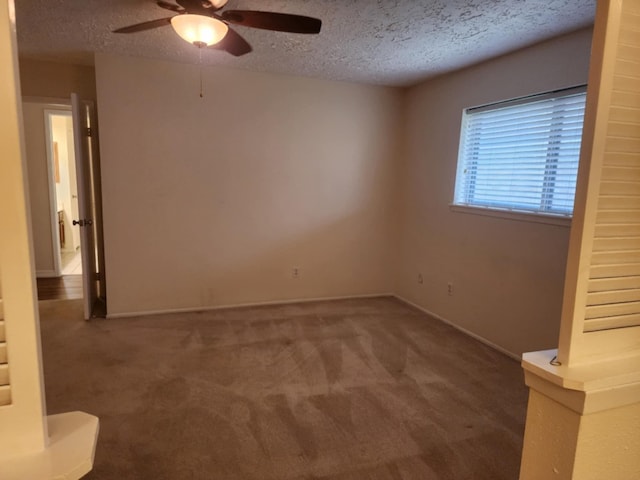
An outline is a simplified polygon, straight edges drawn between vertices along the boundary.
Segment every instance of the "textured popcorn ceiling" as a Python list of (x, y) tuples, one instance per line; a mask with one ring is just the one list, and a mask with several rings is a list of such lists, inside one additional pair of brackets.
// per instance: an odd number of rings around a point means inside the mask
[[(203, 51), (202, 60), (205, 64), (375, 84), (403, 86), (547, 39), (591, 25), (595, 11), (595, 0), (277, 0), (229, 0), (226, 9), (251, 9), (308, 15), (324, 20), (321, 35), (301, 35), (272, 32), (238, 26), (234, 28), (249, 41), (255, 51), (239, 58), (214, 50)], [(156, 6), (153, 0), (16, 0), (19, 54), (32, 58), (88, 64), (93, 62), (93, 51), (193, 63), (198, 63), (198, 50), (178, 37), (169, 26), (150, 31), (126, 35), (110, 33), (112, 29), (148, 20), (165, 17), (172, 13)]]

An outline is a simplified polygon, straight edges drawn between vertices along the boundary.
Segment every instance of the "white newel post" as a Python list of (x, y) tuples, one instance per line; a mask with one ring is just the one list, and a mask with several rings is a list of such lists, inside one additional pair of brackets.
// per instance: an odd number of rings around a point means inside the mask
[(98, 418), (81, 412), (76, 412), (46, 417), (37, 298), (35, 284), (24, 154), (22, 135), (22, 122), (16, 48), (14, 0), (0, 0), (0, 128), (0, 299), (0, 405), (0, 477), (4, 480), (20, 479), (79, 478), (91, 470), (98, 428)]
[(520, 480), (640, 480), (640, 3), (636, 0), (599, 0), (596, 16), (578, 182), (567, 264), (559, 349), (525, 354), (523, 360), (526, 383), (530, 390)]

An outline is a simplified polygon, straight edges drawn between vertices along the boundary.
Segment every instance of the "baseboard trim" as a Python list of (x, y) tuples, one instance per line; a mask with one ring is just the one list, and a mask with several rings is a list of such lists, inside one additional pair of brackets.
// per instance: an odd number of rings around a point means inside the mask
[(392, 293), (377, 293), (373, 294), (369, 294), (346, 296), (311, 298), (258, 302), (224, 305), (214, 306), (194, 307), (190, 307), (174, 309), (166, 309), (147, 311), (117, 313), (107, 314), (106, 318), (111, 319), (137, 317), (164, 314), (185, 313), (200, 312), (240, 308), (267, 306), (284, 305), (299, 303), (306, 303), (341, 300), (360, 299), (383, 297), (397, 297)]
[(55, 270), (40, 270), (36, 271), (36, 278), (52, 278), (59, 277)]
[(397, 294), (389, 292), (383, 293), (342, 296), (280, 300), (212, 306), (191, 307), (172, 309), (164, 309), (134, 312), (112, 313), (107, 314), (106, 319), (112, 319), (127, 318), (156, 315), (168, 314), (202, 312), (240, 308), (283, 305), (329, 301), (372, 298), (383, 297), (392, 297), (448, 325), (497, 351), (519, 362), (522, 360), (521, 356), (509, 351), (481, 336), (464, 328), (429, 310)]
[(521, 363), (522, 358), (521, 356), (507, 350), (481, 336), (470, 331), (448, 320), (443, 317), (432, 312), (423, 307), (396, 294), (392, 295), (400, 301), (405, 303), (442, 322), (471, 337), (478, 341), (503, 354)]

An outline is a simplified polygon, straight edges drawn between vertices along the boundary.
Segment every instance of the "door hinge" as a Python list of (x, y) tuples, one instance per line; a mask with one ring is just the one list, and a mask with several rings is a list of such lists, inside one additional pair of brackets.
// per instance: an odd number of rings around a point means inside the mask
[(87, 137), (91, 137), (92, 135), (92, 129), (89, 127), (88, 126), (85, 130), (85, 134)]

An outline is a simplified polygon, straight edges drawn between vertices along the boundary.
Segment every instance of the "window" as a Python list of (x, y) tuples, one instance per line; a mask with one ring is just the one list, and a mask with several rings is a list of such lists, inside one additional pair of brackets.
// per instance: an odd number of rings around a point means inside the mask
[(585, 86), (465, 110), (463, 117), (454, 204), (504, 210), (572, 216), (585, 106)]

